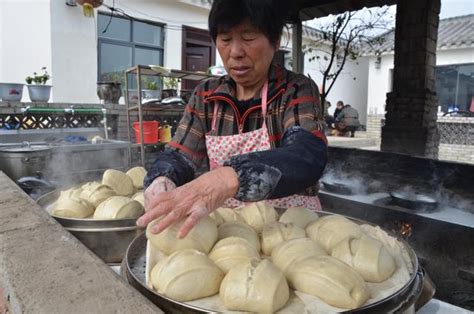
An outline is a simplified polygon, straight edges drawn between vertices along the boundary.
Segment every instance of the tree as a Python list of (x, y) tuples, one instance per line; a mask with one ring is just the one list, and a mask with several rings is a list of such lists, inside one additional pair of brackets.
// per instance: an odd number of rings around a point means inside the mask
[[(328, 95), (342, 71), (348, 60), (355, 60), (361, 55), (363, 47), (368, 47), (377, 52), (379, 47), (383, 40), (383, 36), (376, 36), (376, 32), (386, 31), (393, 22), (393, 17), (389, 11), (389, 7), (381, 7), (383, 8), (367, 9), (359, 11), (346, 12), (342, 14), (334, 16), (331, 21), (317, 28), (321, 33), (320, 39), (314, 41), (309, 45), (303, 46), (303, 51), (310, 62), (318, 62), (320, 71), (323, 77), (321, 89), (321, 104), (325, 104)], [(321, 53), (316, 54), (317, 50)]]

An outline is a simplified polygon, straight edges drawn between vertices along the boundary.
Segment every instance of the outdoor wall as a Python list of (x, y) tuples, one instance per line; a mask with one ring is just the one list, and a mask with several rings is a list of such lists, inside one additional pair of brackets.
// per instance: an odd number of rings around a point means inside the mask
[(380, 69), (375, 66), (376, 57), (364, 57), (364, 59), (368, 59), (368, 73), (367, 96), (367, 110), (368, 114), (383, 114), (385, 111), (386, 93), (391, 91), (392, 85), (392, 72), (394, 65), (394, 61), (393, 54), (385, 54), (381, 56)]
[[(0, 82), (17, 83), (25, 83), (26, 76), (31, 75), (35, 72), (39, 72), (42, 66), (46, 66), (50, 72), (52, 68), (51, 43), (51, 23), (50, 0), (25, 0), (21, 1), (11, 0), (0, 0)], [(23, 99), (28, 99), (27, 89), (24, 88)]]
[[(457, 162), (470, 164), (474, 164), (474, 118), (462, 117), (438, 117), (437, 121), (437, 125), (440, 135), (440, 142), (439, 147), (438, 160), (454, 161)], [(381, 129), (384, 123), (386, 117), (382, 114), (369, 114), (367, 118), (367, 131), (366, 136), (375, 140), (378, 146), (380, 144), (381, 136)]]
[[(45, 65), (53, 78), (49, 83), (53, 85), (51, 101), (58, 102), (85, 103), (99, 103), (96, 92), (97, 72), (97, 14), (92, 18), (83, 17), (82, 6), (71, 7), (66, 5), (64, 0), (0, 0), (0, 70), (0, 81), (24, 83), (24, 78)], [(198, 28), (207, 29), (208, 9), (172, 0), (149, 1), (145, 0), (123, 0), (115, 3), (116, 7), (133, 17), (166, 24), (165, 35), (164, 66), (181, 69), (181, 60), (182, 24)], [(26, 87), (22, 101), (29, 101)], [(113, 6), (113, 0), (104, 0), (105, 5)], [(105, 12), (111, 12), (104, 7), (100, 7)]]
[(336, 107), (336, 101), (341, 100), (345, 103), (349, 104), (358, 111), (360, 123), (363, 125), (367, 124), (366, 117), (367, 119), (367, 94), (366, 89), (368, 77), (368, 60), (360, 58), (355, 61), (350, 61), (346, 63), (343, 70), (337, 79), (333, 87), (327, 96), (332, 105), (328, 112), (332, 115)]
[(51, 101), (60, 102), (93, 103), (99, 102), (96, 92), (97, 72), (97, 41), (96, 18), (88, 18), (83, 15), (81, 6), (73, 7), (67, 6), (64, 1), (51, 0), (51, 43), (52, 49), (51, 54), (53, 67), (52, 75), (53, 93)]
[(445, 49), (441, 50), (437, 50), (437, 65), (446, 65), (457, 64), (474, 63), (474, 48), (460, 48), (453, 50), (447, 50)]
[[(375, 56), (362, 57), (368, 61), (368, 73), (367, 96), (367, 114), (379, 114), (385, 112), (386, 93), (391, 91), (392, 81), (392, 76), (391, 72), (394, 66), (393, 55), (392, 53), (388, 54), (382, 54), (380, 67), (378, 70), (375, 66)], [(436, 64), (439, 65), (474, 63), (474, 48), (458, 48), (456, 49), (449, 49), (437, 50)]]
[[(333, 114), (336, 107), (336, 102), (339, 100), (349, 104), (358, 110), (359, 114), (360, 123), (366, 126), (367, 108), (367, 98), (368, 60), (365, 58), (360, 58), (354, 61), (347, 60), (343, 70), (337, 79), (335, 84), (329, 92), (327, 99), (332, 105), (329, 109), (329, 113)], [(322, 61), (320, 64), (319, 60), (323, 60), (324, 56), (329, 56), (319, 50), (323, 49), (329, 50), (330, 46), (322, 45), (318, 43), (315, 52), (305, 54), (304, 59), (304, 66), (303, 73), (310, 76), (320, 88), (322, 86), (323, 78), (321, 71), (326, 62)], [(285, 33), (282, 38), (281, 44), (283, 48), (291, 51), (286, 54), (290, 58), (292, 46), (291, 41)], [(303, 38), (303, 45), (314, 47), (314, 43), (306, 38)], [(317, 60), (309, 61), (310, 57), (317, 56), (321, 57)], [(287, 68), (291, 69), (291, 65)], [(330, 80), (326, 84), (330, 84)]]

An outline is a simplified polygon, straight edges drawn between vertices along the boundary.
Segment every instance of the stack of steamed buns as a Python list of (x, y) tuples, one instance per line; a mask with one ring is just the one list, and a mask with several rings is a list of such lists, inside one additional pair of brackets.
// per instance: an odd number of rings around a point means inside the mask
[(83, 219), (88, 218), (101, 220), (122, 219), (136, 219), (144, 213), (144, 205), (143, 182), (146, 172), (145, 168), (141, 167), (133, 167), (125, 173), (121, 171), (112, 169), (106, 170), (103, 175), (101, 182), (89, 182), (79, 187), (62, 191), (51, 212), (53, 216), (69, 218)]
[(149, 275), (150, 284), (154, 290), (177, 301), (189, 301), (217, 294), (227, 310), (258, 312), (274, 312), (284, 307), (289, 298), (291, 288), (316, 297), (328, 304), (343, 309), (354, 309), (360, 307), (371, 297), (366, 282), (382, 282), (391, 277), (397, 267), (394, 259), (382, 242), (367, 235), (359, 225), (342, 216), (330, 215), (319, 218), (317, 214), (307, 209), (299, 207), (289, 208), (279, 217), (275, 209), (265, 202), (256, 202), (239, 209), (220, 208), (199, 222), (184, 239), (177, 239), (176, 235), (184, 221), (180, 221), (159, 234), (151, 234), (150, 230), (160, 219), (149, 224), (146, 235), (152, 248), (166, 254), (154, 265), (149, 265), (151, 271)]

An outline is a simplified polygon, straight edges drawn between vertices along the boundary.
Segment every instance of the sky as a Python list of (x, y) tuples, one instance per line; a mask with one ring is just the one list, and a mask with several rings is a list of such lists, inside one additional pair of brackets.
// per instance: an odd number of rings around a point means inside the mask
[(450, 17), (458, 16), (462, 15), (473, 14), (474, 12), (474, 0), (441, 0), (441, 7), (440, 18), (442, 19)]
[[(474, 14), (474, 0), (441, 0), (441, 7), (440, 18), (443, 19), (451, 17), (470, 14)], [(308, 25), (317, 28), (321, 25), (332, 22), (332, 18), (330, 15), (329, 17), (321, 18), (306, 22)], [(396, 6), (391, 6), (389, 11), (395, 17), (396, 10)], [(395, 22), (393, 19), (393, 28)]]

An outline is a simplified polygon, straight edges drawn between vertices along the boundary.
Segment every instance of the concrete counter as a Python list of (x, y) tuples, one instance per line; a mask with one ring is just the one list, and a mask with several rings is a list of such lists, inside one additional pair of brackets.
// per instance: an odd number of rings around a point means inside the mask
[(0, 313), (5, 305), (13, 313), (158, 313), (163, 312), (119, 277), (104, 263), (54, 220), (8, 178), (4, 173), (0, 173)]

